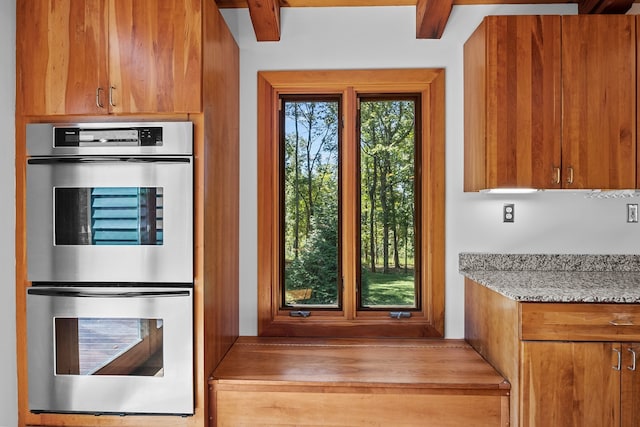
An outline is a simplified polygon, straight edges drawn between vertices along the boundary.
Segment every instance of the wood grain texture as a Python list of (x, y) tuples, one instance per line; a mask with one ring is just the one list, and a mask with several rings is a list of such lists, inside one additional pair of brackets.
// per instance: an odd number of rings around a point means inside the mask
[(416, 7), (416, 38), (421, 39), (440, 39), (443, 34), (451, 12), (453, 0), (417, 0)]
[[(404, 69), (400, 70), (295, 71), (266, 71), (258, 73), (258, 309), (258, 334), (262, 336), (425, 337), (444, 337), (444, 79), (444, 69)], [(355, 159), (355, 102), (357, 93), (403, 93), (420, 94), (422, 99), (422, 162), (425, 170), (422, 174), (422, 262), (425, 267), (420, 278), (423, 285), (421, 311), (413, 312), (410, 319), (390, 319), (387, 312), (358, 310), (356, 306), (356, 268), (357, 258), (355, 240), (359, 215), (354, 208), (347, 208), (343, 213), (343, 248), (342, 253), (344, 290), (342, 311), (313, 310), (309, 318), (291, 318), (288, 310), (280, 309), (280, 255), (279, 245), (281, 205), (279, 189), (278, 114), (278, 102), (280, 94), (342, 94), (344, 109), (342, 180), (342, 195), (344, 200), (357, 200), (356, 168), (343, 166), (350, 159)]]
[(201, 238), (198, 262), (201, 275), (195, 280), (203, 293), (203, 301), (201, 322), (203, 326), (203, 352), (199, 355), (203, 360), (203, 369), (198, 390), (206, 390), (208, 377), (239, 335), (239, 169), (240, 165), (239, 150), (239, 48), (214, 3), (207, 0), (204, 4), (204, 28), (203, 47), (204, 55), (203, 82), (204, 110), (200, 124), (203, 131), (196, 161), (200, 165), (199, 174), (200, 184), (198, 198), (202, 202), (199, 234)]
[[(107, 109), (98, 107), (96, 101), (96, 94), (99, 87), (106, 88), (108, 79), (106, 51), (107, 41), (107, 25), (106, 0), (43, 0), (33, 1), (23, 0), (16, 3), (17, 80), (16, 85), (16, 102), (17, 112), (25, 115), (102, 114)], [(102, 100), (106, 105), (106, 97)]]
[[(407, 6), (416, 5), (418, 0), (280, 0), (281, 7), (317, 7), (372, 6)], [(452, 5), (471, 5), (494, 4), (558, 4), (575, 3), (577, 0), (453, 0)], [(247, 8), (247, 0), (215, 0), (220, 8)]]
[(486, 18), (465, 45), (465, 191), (474, 191), (490, 188), (554, 188), (554, 167), (560, 167), (561, 122), (560, 65), (560, 18), (556, 16), (491, 16)]
[[(164, 427), (202, 427), (208, 418), (207, 407), (208, 376), (238, 336), (238, 193), (239, 79), (239, 50), (214, 2), (203, 2), (200, 32), (201, 45), (198, 50), (206, 49), (207, 55), (202, 64), (203, 81), (195, 81), (203, 95), (203, 111), (195, 114), (155, 113), (151, 115), (122, 116), (88, 115), (88, 111), (78, 112), (85, 115), (39, 116), (24, 117), (17, 109), (16, 125), (16, 285), (19, 425), (62, 426), (84, 427), (91, 426), (114, 426), (131, 427), (145, 425)], [(119, 121), (128, 120), (191, 120), (194, 124), (194, 268), (195, 276), (194, 293), (195, 415), (190, 417), (148, 416), (123, 417), (74, 414), (31, 414), (28, 409), (28, 400), (26, 324), (26, 288), (31, 285), (26, 278), (25, 164), (25, 128), (27, 122), (46, 122)], [(164, 5), (170, 7), (170, 2), (153, 3), (157, 6)]]
[(278, 0), (247, 0), (247, 3), (257, 41), (280, 41), (280, 5)]
[(510, 421), (512, 426), (518, 426), (518, 419), (520, 404), (520, 380), (518, 358), (520, 350), (518, 316), (518, 307), (516, 302), (491, 291), (469, 279), (465, 279), (465, 340), (502, 374), (511, 383), (510, 414)]
[[(598, 188), (603, 189), (636, 188), (636, 90), (636, 73), (636, 40), (635, 17), (623, 15), (562, 16), (562, 45), (563, 129), (562, 144), (563, 186), (567, 188)], [(568, 182), (571, 172), (569, 168), (573, 170), (573, 183)]]
[(523, 351), (522, 370), (523, 374), (522, 391), (522, 426), (584, 426), (588, 425), (601, 426), (620, 426), (620, 372), (613, 369), (615, 356), (614, 347), (619, 351), (620, 344), (603, 343), (540, 342), (525, 342)]
[(621, 427), (638, 427), (640, 424), (640, 343), (623, 343), (621, 348), (622, 356), (622, 369), (621, 373), (622, 381)]
[(198, 112), (202, 110), (201, 90), (202, 80), (202, 0), (165, 1), (147, 0), (109, 0), (109, 86), (113, 88), (113, 105), (109, 109), (115, 113)]
[[(468, 342), (502, 373), (511, 383), (511, 426), (585, 425), (610, 426), (638, 426), (640, 383), (638, 379), (637, 370), (633, 370), (634, 354), (640, 347), (638, 343), (629, 341), (637, 338), (639, 306), (634, 304), (519, 303), (490, 290), (465, 278), (465, 336)], [(620, 353), (620, 370), (615, 369), (618, 363)]]
[(521, 339), (526, 340), (616, 341), (640, 341), (640, 306), (624, 304), (570, 304), (536, 303), (521, 303)]
[(623, 14), (627, 13), (633, 4), (635, 0), (577, 0), (579, 14)]
[(376, 424), (403, 425), (421, 425), (426, 418), (432, 423), (445, 426), (472, 425), (508, 425), (508, 383), (469, 346), (460, 340), (328, 339), (306, 339), (241, 337), (214, 372), (211, 382), (213, 389), (211, 405), (215, 410), (216, 426), (258, 425), (341, 425), (364, 426)]

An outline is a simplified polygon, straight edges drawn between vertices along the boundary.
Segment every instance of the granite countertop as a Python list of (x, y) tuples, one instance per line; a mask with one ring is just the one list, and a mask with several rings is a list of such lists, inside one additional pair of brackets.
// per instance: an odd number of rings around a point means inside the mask
[(506, 254), (461, 253), (459, 257), (459, 270), (461, 274), (513, 300), (524, 302), (578, 302), (601, 303), (640, 303), (640, 255), (602, 255)]

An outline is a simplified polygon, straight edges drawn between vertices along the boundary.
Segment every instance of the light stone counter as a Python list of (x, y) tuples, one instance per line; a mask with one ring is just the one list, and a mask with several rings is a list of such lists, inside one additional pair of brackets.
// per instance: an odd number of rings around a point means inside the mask
[(578, 302), (601, 303), (640, 303), (640, 255), (589, 255), (505, 254), (461, 253), (459, 257), (459, 270), (461, 274), (513, 300), (525, 302)]

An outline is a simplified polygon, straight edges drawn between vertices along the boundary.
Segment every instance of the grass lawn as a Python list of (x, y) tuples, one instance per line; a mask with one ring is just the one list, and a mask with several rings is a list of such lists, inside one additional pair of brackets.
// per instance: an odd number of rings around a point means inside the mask
[(377, 273), (372, 273), (368, 271), (363, 271), (363, 278), (368, 284), (368, 289), (363, 289), (363, 304), (367, 306), (384, 305), (405, 305), (414, 306), (415, 302), (414, 275), (412, 270), (407, 275), (403, 272)]

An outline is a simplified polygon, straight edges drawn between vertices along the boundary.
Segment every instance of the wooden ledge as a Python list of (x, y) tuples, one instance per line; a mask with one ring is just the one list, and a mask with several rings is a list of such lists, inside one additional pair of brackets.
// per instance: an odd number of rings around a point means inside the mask
[(375, 387), (393, 388), (469, 390), (493, 390), (496, 395), (508, 395), (510, 387), (503, 377), (463, 340), (387, 339), (343, 339), (240, 337), (213, 373), (209, 383), (220, 386), (225, 384), (286, 385), (298, 385), (330, 387)]

